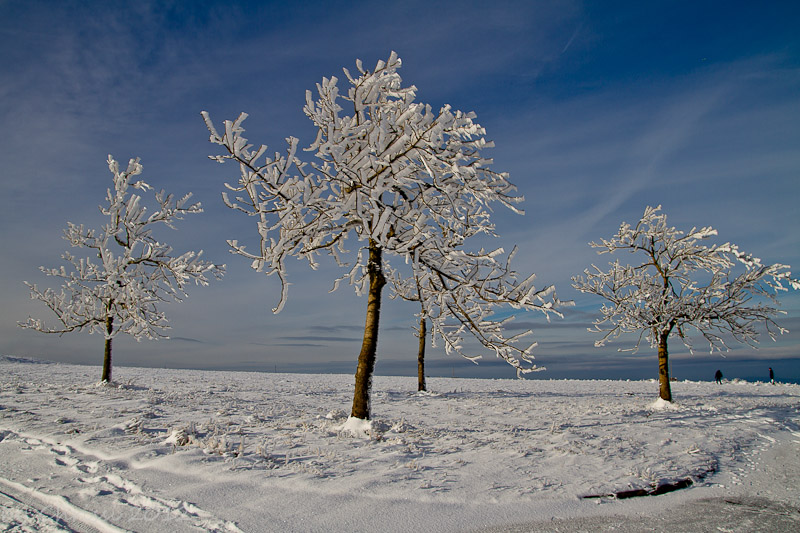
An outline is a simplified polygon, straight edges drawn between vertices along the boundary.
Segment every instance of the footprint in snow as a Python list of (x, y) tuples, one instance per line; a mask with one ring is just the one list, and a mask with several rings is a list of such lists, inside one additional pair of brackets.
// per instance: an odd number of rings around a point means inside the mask
[(75, 466), (80, 462), (76, 459), (68, 456), (62, 456), (60, 457), (56, 457), (54, 461), (56, 465), (61, 466), (71, 467)]

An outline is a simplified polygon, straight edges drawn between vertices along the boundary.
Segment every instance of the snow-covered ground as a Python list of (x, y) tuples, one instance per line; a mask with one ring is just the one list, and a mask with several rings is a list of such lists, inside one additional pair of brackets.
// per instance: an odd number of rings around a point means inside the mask
[[(765, 512), (778, 524), (800, 525), (800, 386), (741, 383), (676, 382), (673, 387), (676, 406), (658, 406), (655, 381), (485, 380), (429, 378), (430, 393), (417, 393), (415, 378), (376, 377), (373, 389), (373, 429), (370, 437), (357, 438), (340, 433), (351, 402), (353, 376), (214, 372), (116, 367), (114, 386), (97, 386), (100, 368), (39, 362), (0, 357), (0, 528), (22, 531), (302, 531), (637, 530), (637, 526), (680, 520), (680, 514), (663, 513), (671, 508), (697, 521), (736, 507), (731, 530), (757, 530)], [(639, 489), (645, 490), (691, 479), (690, 487), (660, 495), (620, 499), (607, 495)]]

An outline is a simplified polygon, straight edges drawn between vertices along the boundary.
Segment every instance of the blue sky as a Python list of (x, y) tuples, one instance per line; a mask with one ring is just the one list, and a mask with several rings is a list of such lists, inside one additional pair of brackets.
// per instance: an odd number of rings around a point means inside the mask
[[(97, 226), (103, 222), (97, 208), (111, 182), (105, 161), (109, 153), (122, 162), (140, 156), (148, 183), (176, 194), (191, 191), (206, 209), (163, 237), (177, 250), (203, 249), (208, 258), (228, 264), (227, 278), (207, 288), (195, 288), (183, 304), (165, 306), (172, 325), (171, 340), (139, 343), (119, 336), (114, 342), (117, 365), (354, 373), (366, 306), (347, 286), (328, 294), (338, 270), (330, 263), (313, 273), (302, 262), (290, 263), (290, 301), (279, 316), (269, 311), (278, 301), (279, 282), (250, 270), (247, 260), (228, 254), (225, 239), (253, 242), (255, 225), (221, 203), (222, 183), (236, 181), (236, 168), (207, 160), (214, 152), (199, 114), (206, 109), (217, 122), (248, 112), (248, 138), (278, 151), (289, 134), (308, 144), (314, 136), (302, 111), (305, 92), (324, 76), (339, 75), (359, 57), (368, 66), (395, 50), (403, 60), (403, 82), (417, 86), (419, 101), (475, 112), (497, 147), (491, 151), (496, 170), (507, 171), (526, 199), (524, 217), (497, 209), (495, 218), (503, 247), (518, 245), (517, 270), (536, 273), (540, 284), (555, 284), (561, 298), (576, 300), (564, 319), (547, 323), (540, 315), (519, 316), (517, 322), (534, 328), (537, 361), (549, 369), (535, 378), (593, 377), (656, 378), (656, 357), (647, 347), (638, 354), (619, 353), (633, 338), (597, 350), (587, 328), (602, 302), (570, 288), (570, 278), (593, 263), (606, 264), (586, 243), (613, 234), (622, 221), (635, 222), (647, 205), (662, 204), (671, 224), (683, 228), (710, 225), (718, 229), (720, 242), (730, 241), (767, 261), (800, 265), (800, 70), (800, 8), (794, 1), (758, 5), (748, 2), (385, 2), (20, 2), (0, 1), (0, 121), (7, 135), (0, 147), (0, 353), (92, 364), (102, 361), (102, 337), (76, 333), (59, 337), (23, 330), (15, 324), (29, 315), (50, 318), (43, 304), (31, 301), (22, 280), (53, 286), (37, 267), (58, 265), (67, 243), (60, 238), (67, 221)], [(771, 365), (779, 377), (800, 380), (800, 294), (784, 295), (780, 323), (792, 331), (774, 343), (765, 336), (758, 351), (736, 345), (723, 359), (698, 343), (693, 357), (676, 341), (671, 344), (673, 376), (709, 380), (717, 367), (728, 377), (761, 377)], [(377, 372), (412, 375), (416, 372), (413, 305), (384, 300)], [(512, 377), (514, 371), (488, 353), (479, 366), (430, 349), (429, 371), (436, 376)]]

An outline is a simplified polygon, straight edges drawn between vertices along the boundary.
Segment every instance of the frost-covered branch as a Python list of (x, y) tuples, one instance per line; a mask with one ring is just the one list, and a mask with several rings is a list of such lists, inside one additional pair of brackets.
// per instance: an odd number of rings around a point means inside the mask
[(505, 306), (518, 310), (543, 312), (549, 322), (550, 315), (562, 317), (558, 307), (572, 304), (558, 300), (553, 286), (536, 289), (533, 275), (521, 280), (509, 266), (516, 249), (503, 260), (502, 249), (470, 255), (455, 249), (443, 257), (439, 251), (420, 249), (416, 254), (412, 277), (405, 278), (395, 269), (389, 275), (396, 297), (420, 302), (423, 316), (431, 320), (431, 335), (434, 347), (438, 338), (442, 340), (447, 353), (455, 352), (474, 362), (481, 356), (471, 356), (463, 350), (464, 334), (468, 333), (482, 345), (510, 364), (520, 374), (543, 369), (533, 363), (532, 350), (537, 343), (526, 343), (522, 340), (533, 333), (529, 330), (506, 337), (505, 326), (514, 318), (498, 319), (497, 315)]

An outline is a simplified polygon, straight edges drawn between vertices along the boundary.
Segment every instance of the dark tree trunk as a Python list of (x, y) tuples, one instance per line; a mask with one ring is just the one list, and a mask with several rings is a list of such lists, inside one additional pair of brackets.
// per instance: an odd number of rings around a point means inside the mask
[(669, 333), (660, 333), (659, 336), (658, 350), (659, 372), (660, 398), (671, 403), (672, 401), (669, 368), (667, 341)]
[(424, 317), (420, 319), (419, 336), (418, 363), (418, 391), (426, 391), (426, 386), (424, 369), (424, 365), (426, 341), (426, 320)]
[(386, 283), (382, 270), (382, 251), (374, 241), (370, 241), (369, 250), (369, 262), (367, 267), (369, 278), (369, 290), (364, 335), (355, 376), (355, 386), (353, 404), (351, 413), (352, 417), (366, 420), (370, 418), (370, 397), (373, 373), (376, 357), (382, 288)]
[(111, 337), (113, 321), (113, 316), (107, 316), (106, 321), (106, 326), (107, 336), (105, 340), (104, 358), (101, 381), (110, 383), (112, 379), (112, 337)]

